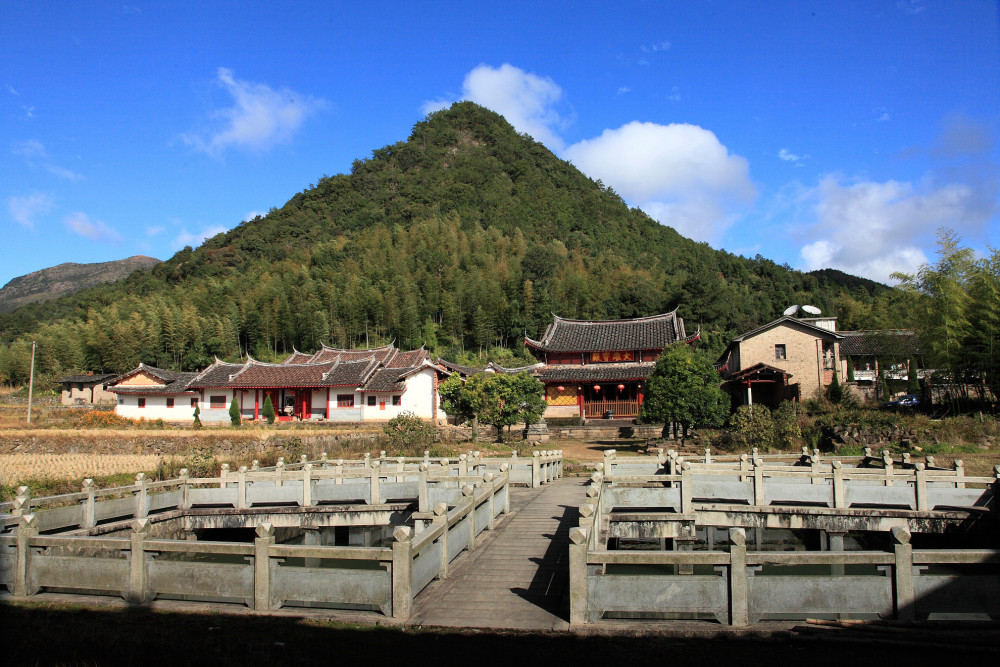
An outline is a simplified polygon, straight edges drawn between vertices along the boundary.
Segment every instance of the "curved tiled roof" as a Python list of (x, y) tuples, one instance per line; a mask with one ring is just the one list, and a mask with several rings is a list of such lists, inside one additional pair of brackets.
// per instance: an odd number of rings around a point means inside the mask
[(644, 380), (651, 376), (656, 362), (626, 364), (590, 364), (585, 366), (567, 365), (557, 365), (547, 366), (538, 370), (536, 375), (540, 381), (549, 383), (556, 382), (607, 382), (631, 380)]
[(574, 352), (628, 350), (660, 350), (673, 343), (686, 339), (683, 320), (677, 316), (675, 311), (649, 317), (618, 320), (572, 320), (554, 316), (554, 321), (547, 328), (541, 341), (525, 337), (525, 344), (540, 350), (555, 352)]
[(850, 356), (876, 356), (880, 355), (899, 356), (920, 355), (920, 345), (917, 333), (912, 330), (859, 330), (837, 332), (844, 336), (840, 343), (840, 355), (842, 359)]

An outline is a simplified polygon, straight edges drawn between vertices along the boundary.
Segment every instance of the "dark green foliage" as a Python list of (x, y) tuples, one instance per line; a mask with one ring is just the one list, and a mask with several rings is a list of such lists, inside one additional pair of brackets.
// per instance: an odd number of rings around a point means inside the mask
[(855, 377), (854, 366), (851, 358), (848, 355), (847, 362), (847, 382), (856, 382)]
[(839, 381), (838, 373), (836, 369), (834, 369), (833, 377), (831, 382), (826, 391), (827, 398), (834, 404), (839, 404), (843, 398), (843, 388)]
[(203, 425), (200, 419), (200, 408), (197, 404), (194, 409), (194, 415), (193, 428), (199, 428)]
[(433, 425), (422, 420), (410, 412), (403, 412), (388, 421), (383, 427), (383, 431), (387, 438), (389, 446), (398, 452), (417, 455), (417, 450), (428, 446), (435, 440), (436, 430)]
[(851, 278), (849, 295), (842, 275), (805, 275), (761, 257), (746, 259), (684, 238), (670, 227), (659, 224), (507, 124), (498, 114), (463, 101), (416, 124), (409, 139), (374, 151), (369, 159), (355, 161), (350, 174), (325, 176), (282, 206), (210, 239), (197, 249), (185, 248), (169, 260), (117, 283), (99, 286), (54, 301), (26, 306), (0, 317), (0, 382), (24, 383), (23, 340), (39, 340), (38, 372), (54, 377), (76, 370), (128, 372), (140, 362), (180, 370), (201, 369), (217, 357), (233, 361), (247, 354), (266, 361), (278, 360), (292, 349), (315, 350), (322, 344), (357, 346), (394, 340), (402, 347), (430, 346), (432, 354), (450, 357), (499, 349), (519, 349), (523, 333), (539, 336), (555, 311), (562, 316), (598, 319), (649, 315), (679, 307), (691, 331), (700, 326), (705, 349), (716, 355), (735, 334), (772, 320), (791, 303), (812, 303), (830, 313), (843, 307), (850, 323), (863, 323), (894, 310), (882, 287)]
[(467, 378), (465, 383), (455, 374), (440, 385), (439, 389), (444, 409), (448, 414), (456, 416), (459, 422), (472, 421), (474, 430), (474, 437), (478, 436), (475, 429), (479, 421), (494, 426), (499, 436), (502, 429), (521, 422), (529, 424), (538, 421), (545, 409), (544, 384), (525, 371), (514, 375), (495, 373), (480, 373)]
[(269, 425), (274, 423), (276, 416), (275, 410), (269, 394), (267, 395), (263, 406), (262, 413)]
[(239, 406), (236, 401), (235, 395), (231, 402), (229, 409), (229, 413), (231, 420), (232, 426), (241, 426), (241, 414)]
[(658, 359), (652, 375), (646, 383), (645, 398), (642, 407), (642, 418), (645, 423), (665, 423), (679, 423), (686, 433), (689, 427), (694, 426), (710, 428), (721, 426), (728, 413), (729, 400), (721, 388), (720, 378), (713, 366), (711, 358), (701, 350), (694, 350), (686, 344), (676, 344), (667, 348)]
[(908, 365), (907, 392), (911, 394), (920, 394), (920, 386), (918, 376), (918, 371), (916, 359), (910, 358)]

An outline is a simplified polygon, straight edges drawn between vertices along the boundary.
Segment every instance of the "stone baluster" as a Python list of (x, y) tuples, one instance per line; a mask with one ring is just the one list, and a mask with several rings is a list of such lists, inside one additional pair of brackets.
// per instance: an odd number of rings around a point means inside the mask
[(303, 485), (302, 506), (307, 507), (313, 506), (312, 490), (312, 479), (313, 465), (310, 463), (305, 463), (302, 468), (302, 481)]
[(692, 483), (691, 464), (684, 461), (681, 465), (680, 508), (680, 512), (686, 514), (694, 511), (692, 500)]
[(227, 486), (227, 479), (229, 475), (230, 471), (230, 465), (227, 463), (223, 463), (221, 466), (220, 474), (219, 476), (221, 480), (219, 486), (220, 489), (225, 489)]
[(249, 507), (247, 496), (247, 470), (246, 466), (240, 466), (237, 473), (237, 494), (236, 505), (237, 509), (245, 509)]
[(430, 459), (430, 454), (429, 450), (425, 450), (423, 453), (423, 462), (428, 468), (431, 462)]
[(542, 484), (541, 479), (540, 456), (540, 452), (534, 450), (533, 454), (532, 461), (531, 488), (539, 488)]
[(29, 540), (38, 535), (38, 520), (34, 514), (28, 513), (20, 516), (16, 532), (16, 558), (14, 575), (13, 594), (17, 596), (25, 596), (33, 594), (35, 591), (31, 585), (30, 567), (32, 554)]
[(31, 494), (29, 487), (23, 485), (16, 488), (13, 504), (12, 516), (24, 516), (31, 513), (30, 506)]
[(961, 459), (956, 459), (953, 465), (956, 479), (955, 488), (965, 488), (965, 480), (964, 482), (965, 474), (964, 463)]
[(616, 451), (613, 449), (609, 449), (604, 451), (604, 461), (603, 459), (604, 467), (603, 469), (605, 474), (609, 476), (613, 475), (614, 462)]
[(905, 527), (894, 527), (891, 531), (891, 538), (893, 543), (895, 559), (894, 570), (896, 601), (896, 620), (911, 621), (915, 618), (915, 597), (913, 575), (913, 557), (910, 532)]
[(885, 486), (894, 486), (893, 473), (894, 475), (894, 462), (888, 450), (883, 450), (883, 454), (882, 459), (885, 472), (885, 478), (884, 482)]
[(148, 494), (146, 474), (141, 472), (136, 475), (136, 484), (138, 487), (136, 494), (136, 503), (135, 518), (145, 518), (148, 513)]
[(754, 499), (753, 504), (756, 506), (763, 506), (767, 505), (766, 494), (764, 484), (764, 468), (763, 461), (759, 456), (755, 456), (752, 461), (753, 465), (753, 479)]
[(427, 477), (429, 468), (428, 463), (424, 462), (419, 465), (418, 470), (418, 512), (427, 512), (429, 504), (428, 489), (428, 482)]
[(396, 482), (404, 482), (405, 480), (403, 473), (405, 469), (405, 458), (401, 456), (396, 459), (397, 466), (396, 468), (399, 473), (396, 478)]
[(749, 586), (747, 564), (746, 531), (742, 528), (729, 528), (730, 550), (730, 560), (729, 593), (731, 614), (729, 623), (733, 626), (741, 627), (749, 624)]
[(581, 527), (570, 528), (569, 537), (570, 543), (569, 547), (570, 625), (577, 626), (586, 623), (588, 619), (588, 576), (587, 555), (588, 529)]
[(704, 464), (711, 464), (712, 462), (711, 449), (707, 446), (704, 451)]
[(275, 537), (274, 528), (271, 523), (262, 523), (256, 527), (256, 536), (254, 542), (254, 611), (266, 611), (271, 609), (271, 597), (270, 548), (275, 545)]
[(344, 459), (340, 458), (335, 463), (334, 471), (337, 476), (334, 483), (337, 484), (342, 485), (344, 481), (342, 476), (344, 471)]
[(306, 454), (301, 454), (299, 463), (302, 465), (306, 464), (308, 460), (308, 458)]
[(188, 483), (189, 477), (189, 472), (187, 468), (182, 468), (179, 472), (179, 478), (181, 494), (180, 509), (185, 510), (190, 508), (190, 484)]
[(277, 487), (281, 487), (283, 484), (284, 462), (284, 457), (279, 457), (275, 467), (274, 480), (274, 485)]
[(412, 577), (413, 566), (412, 539), (413, 533), (411, 528), (407, 526), (397, 526), (393, 532), (392, 555), (392, 617), (400, 622), (409, 618), (414, 595)]
[(743, 482), (747, 481), (749, 478), (749, 456), (745, 453), (741, 453), (739, 458), (740, 476), (740, 481)]
[(934, 467), (935, 465), (934, 457), (931, 455), (927, 455), (929, 456), (925, 456), (926, 467), (929, 469)]
[(251, 466), (251, 470), (255, 471), (259, 469), (259, 461), (255, 458), (252, 462)]
[(328, 455), (325, 451), (321, 453), (320, 462), (321, 469), (328, 469), (329, 462), (328, 459)]
[(476, 537), (477, 533), (475, 511), (475, 490), (473, 486), (466, 484), (461, 490), (464, 497), (468, 503), (469, 537), (469, 551), (473, 551), (476, 547)]
[(468, 454), (461, 454), (459, 457), (459, 470), (458, 472), (459, 476), (464, 477), (468, 475)]
[(83, 480), (81, 492), (87, 494), (86, 498), (83, 502), (83, 515), (80, 527), (88, 530), (94, 528), (96, 524), (96, 504), (94, 483), (93, 479), (88, 478)]
[(833, 508), (846, 508), (845, 481), (841, 461), (832, 461), (833, 485)]
[(372, 461), (369, 474), (370, 484), (370, 503), (374, 505), (382, 503), (380, 488), (380, 465), (379, 461)]
[(500, 468), (501, 474), (507, 476), (507, 481), (504, 486), (504, 503), (503, 514), (509, 514), (510, 510), (510, 490), (509, 477), (510, 465), (506, 463), (501, 463)]
[(130, 535), (129, 580), (129, 587), (126, 597), (127, 601), (133, 604), (141, 604), (147, 601), (147, 566), (144, 545), (150, 527), (148, 519), (142, 518), (133, 521), (131, 525), (132, 531)]
[(916, 463), (914, 467), (914, 475), (915, 479), (914, 486), (916, 511), (929, 511), (927, 492), (927, 475), (925, 463)]
[(364, 461), (363, 466), (366, 470), (367, 469), (371, 467), (371, 454), (369, 453), (365, 453), (364, 456)]
[(448, 550), (448, 544), (449, 536), (447, 512), (449, 507), (444, 503), (439, 503), (434, 506), (433, 511), (434, 516), (432, 520), (433, 527), (443, 526), (441, 537), (441, 561), (439, 577), (441, 579), (447, 578), (449, 561)]
[(486, 529), (492, 531), (495, 527), (495, 504), (496, 486), (494, 482), (494, 477), (493, 473), (485, 473), (483, 476), (483, 486), (490, 488), (490, 494), (488, 500), (488, 513), (489, 517)]

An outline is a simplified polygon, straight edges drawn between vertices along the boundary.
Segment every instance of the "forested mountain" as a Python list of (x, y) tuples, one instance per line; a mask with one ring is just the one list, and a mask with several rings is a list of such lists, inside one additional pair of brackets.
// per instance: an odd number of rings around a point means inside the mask
[(50, 300), (97, 284), (116, 281), (141, 268), (148, 268), (157, 264), (161, 261), (151, 257), (137, 255), (125, 259), (99, 263), (64, 263), (14, 278), (0, 289), (0, 312), (8, 312), (20, 306), (33, 302)]
[(759, 256), (747, 259), (694, 242), (626, 205), (611, 189), (594, 182), (529, 137), (518, 134), (500, 115), (465, 101), (418, 122), (408, 140), (374, 150), (370, 159), (354, 161), (351, 173), (322, 178), (279, 208), (212, 238), (196, 249), (186, 248), (167, 261), (114, 284), (96, 287), (54, 301), (26, 306), (0, 317), (0, 381), (21, 381), (27, 372), (25, 340), (39, 340), (40, 369), (54, 376), (71, 370), (124, 371), (141, 362), (190, 371), (211, 362), (213, 355), (233, 360), (248, 352), (259, 359), (278, 358), (294, 347), (307, 352), (321, 345), (357, 346), (395, 339), (402, 348), (426, 345), (434, 353), (458, 360), (485, 352), (500, 360), (523, 357), (522, 334), (538, 335), (554, 313), (571, 318), (614, 318), (649, 315), (678, 307), (691, 333), (700, 326), (707, 346), (720, 350), (730, 336), (777, 317), (788, 304), (814, 304), (827, 313), (849, 312), (847, 326), (882, 326), (892, 322), (891, 289), (838, 272), (804, 275)]

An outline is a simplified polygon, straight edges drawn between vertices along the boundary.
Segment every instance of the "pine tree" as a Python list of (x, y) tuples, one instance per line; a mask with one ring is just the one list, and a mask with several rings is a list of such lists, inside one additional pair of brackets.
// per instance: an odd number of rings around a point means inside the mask
[(265, 402), (263, 408), (263, 415), (269, 425), (273, 424), (276, 416), (275, 412), (274, 407), (271, 400), (270, 395), (266, 395)]
[(229, 413), (231, 420), (232, 426), (241, 426), (241, 414), (239, 406), (236, 401), (235, 395), (231, 402), (229, 409)]
[(200, 407), (196, 404), (194, 411), (194, 418), (193, 427), (198, 428), (202, 427), (202, 423), (199, 416), (200, 414)]

